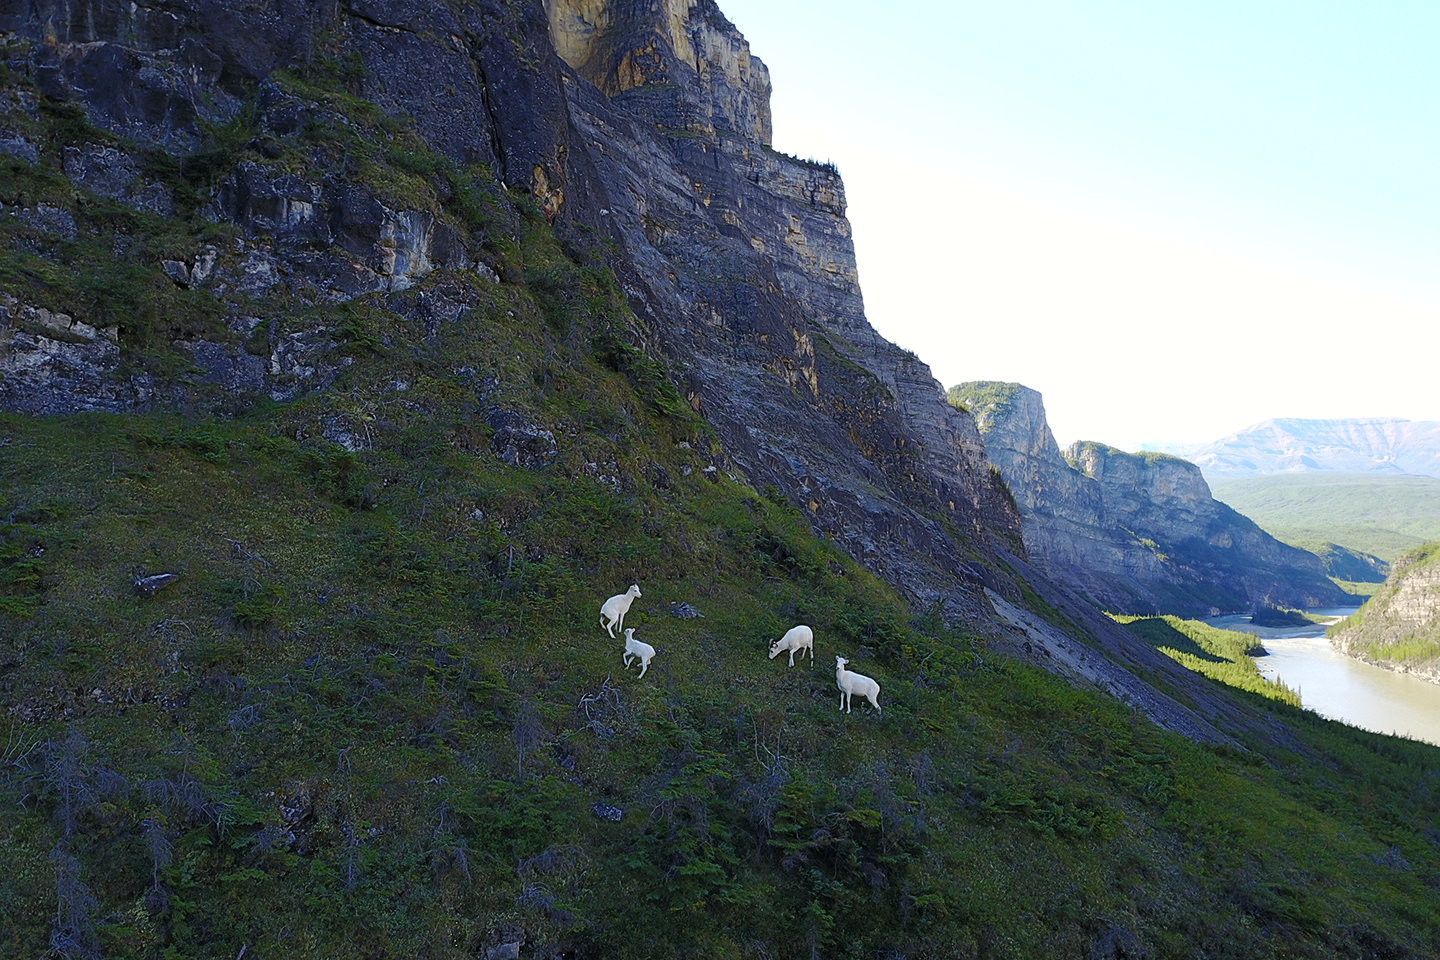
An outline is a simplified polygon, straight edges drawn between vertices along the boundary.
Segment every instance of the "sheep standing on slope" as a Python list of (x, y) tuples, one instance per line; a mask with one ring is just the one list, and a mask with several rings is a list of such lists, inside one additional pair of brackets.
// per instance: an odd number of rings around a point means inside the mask
[(805, 650), (809, 650), (812, 667), (814, 658), (813, 641), (813, 632), (810, 627), (803, 625), (797, 625), (789, 630), (778, 640), (771, 643), (769, 649), (769, 658), (773, 659), (781, 653), (789, 652), (789, 666), (793, 667), (795, 663), (795, 654), (798, 650), (803, 658)]
[(615, 627), (623, 629), (623, 620), (634, 599), (642, 596), (638, 584), (632, 584), (626, 593), (613, 596), (606, 600), (600, 609), (600, 624), (613, 639)]
[(638, 659), (642, 668), (638, 678), (643, 678), (649, 663), (657, 651), (654, 647), (646, 643), (633, 639), (634, 628), (628, 628), (624, 630), (625, 650), (623, 657), (624, 665), (628, 668), (631, 664), (632, 656)]
[(841, 710), (850, 714), (850, 699), (852, 694), (857, 694), (868, 700), (875, 708), (878, 714), (881, 710), (878, 700), (880, 689), (879, 684), (871, 678), (846, 670), (847, 659), (836, 656), (836, 677), (837, 687), (841, 691), (840, 700)]

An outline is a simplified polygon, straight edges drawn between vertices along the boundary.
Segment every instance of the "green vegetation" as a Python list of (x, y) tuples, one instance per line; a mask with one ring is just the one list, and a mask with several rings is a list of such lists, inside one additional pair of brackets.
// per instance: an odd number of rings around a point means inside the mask
[(1309, 615), (1302, 611), (1290, 608), (1264, 607), (1255, 612), (1251, 617), (1251, 623), (1257, 626), (1270, 627), (1281, 627), (1304, 626), (1321, 622), (1319, 618)]
[[(508, 925), (523, 926), (532, 945), (599, 956), (741, 955), (755, 941), (777, 956), (895, 948), (914, 956), (1081, 955), (1109, 923), (1136, 930), (1156, 956), (1190, 956), (1197, 942), (1230, 943), (1232, 956), (1268, 955), (1249, 931), (1262, 924), (1295, 955), (1327, 956), (1339, 935), (1428, 949), (1428, 844), (1417, 830), (1440, 828), (1440, 801), (1421, 791), (1437, 752), (1318, 722), (1286, 749), (1255, 741), (1256, 758), (1205, 749), (1158, 730), (1113, 700), (984, 651), (984, 642), (919, 617), (788, 510), (730, 482), (700, 480), (697, 454), (674, 445), (697, 425), (658, 413), (579, 338), (566, 347), (542, 323), (515, 324), (501, 308), (525, 304), (519, 292), (462, 320), (434, 369), (422, 362), (372, 449), (353, 454), (306, 437), (364, 385), (376, 391), (397, 357), (361, 359), (341, 391), (222, 423), (159, 417), (0, 418), (9, 505), (50, 503), (16, 519), (46, 537), (38, 607), (5, 625), (5, 696), (27, 721), (14, 729), (0, 846), (7, 863), (0, 934), (26, 956), (44, 953), (59, 899), (77, 934), (110, 956), (379, 953), (471, 957)], [(517, 350), (538, 368), (565, 355), (570, 380), (549, 392), (522, 378), (518, 389), (562, 426), (614, 403), (613, 438), (582, 430), (555, 466), (534, 473), (504, 466), (486, 446), (453, 362), (497, 363)], [(885, 717), (837, 715), (829, 669), (786, 668), (763, 657), (764, 644), (795, 620), (812, 623), (825, 650), (851, 651), (884, 686)], [(646, 589), (627, 620), (661, 652), (640, 684), (595, 623), (599, 600), (639, 578)], [(128, 589), (140, 570), (182, 575), (150, 600)], [(585, 463), (614, 459), (621, 491), (585, 474)], [(695, 603), (708, 617), (684, 622), (662, 614), (672, 599)], [(1216, 645), (1170, 641), (1178, 652), (1217, 662)], [(590, 813), (597, 801), (626, 811), (617, 824)]]
[(1118, 622), (1124, 624), (1132, 634), (1189, 669), (1228, 686), (1296, 707), (1300, 706), (1300, 696), (1280, 682), (1268, 680), (1260, 674), (1253, 657), (1264, 652), (1263, 643), (1250, 634), (1213, 627), (1198, 621), (1184, 620), (1173, 616), (1139, 617), (1111, 615)]
[(1390, 666), (1401, 666), (1424, 673), (1434, 673), (1440, 666), (1440, 618), (1432, 614), (1425, 620), (1423, 614), (1434, 609), (1432, 596), (1440, 587), (1440, 542), (1432, 542), (1395, 559), (1390, 577), (1357, 612), (1326, 631), (1347, 654)]
[(1063, 452), (1068, 463), (1077, 470), (1088, 473), (1082, 464), (1088, 457), (1105, 458), (1130, 458), (1143, 462), (1146, 467), (1152, 467), (1157, 463), (1171, 461), (1179, 463), (1189, 463), (1183, 459), (1170, 454), (1154, 451), (1140, 451), (1131, 453), (1098, 441), (1075, 441)]
[[(1311, 550), (1317, 544), (1338, 544), (1388, 562), (1404, 552), (1440, 536), (1440, 478), (1354, 474), (1303, 473), (1266, 476), (1212, 483), (1216, 498), (1226, 502), (1280, 540)], [(1346, 579), (1361, 579), (1352, 574)]]
[(1347, 581), (1331, 576), (1331, 581), (1348, 594), (1359, 597), (1368, 598), (1374, 595), (1381, 587), (1381, 583)]
[[(982, 433), (987, 432), (994, 414), (1002, 413), (1013, 404), (1021, 388), (1020, 384), (996, 381), (973, 381), (952, 386), (946, 393), (947, 402), (961, 410), (971, 412), (976, 418), (977, 425)], [(993, 414), (986, 413), (993, 407)]]
[(781, 151), (767, 145), (764, 149), (768, 153), (786, 160), (806, 166), (816, 170), (836, 176), (839, 175), (838, 167), (831, 159), (821, 161), (812, 156), (804, 158)]
[(1389, 564), (1377, 556), (1329, 542), (1313, 540), (1291, 541), (1296, 546), (1315, 554), (1321, 559), (1326, 575), (1335, 580), (1373, 584), (1383, 583), (1389, 571)]
[[(195, 412), (37, 418), (0, 414), (0, 759), (0, 941), (13, 956), (152, 958), (264, 956), (473, 958), (523, 928), (527, 954), (590, 957), (1085, 957), (1109, 930), (1132, 931), (1153, 957), (1418, 956), (1440, 952), (1434, 837), (1440, 836), (1440, 750), (1333, 725), (1275, 700), (1235, 693), (1237, 714), (1285, 723), (1239, 725), (1236, 746), (1207, 748), (1162, 731), (1116, 700), (1007, 659), (930, 611), (916, 611), (787, 506), (733, 478), (706, 425), (683, 404), (599, 252), (561, 245), (528, 199), (508, 195), (479, 168), (455, 172), (353, 94), (354, 62), (286, 83), (351, 119), (303, 134), (335, 152), (337, 170), (486, 235), (506, 284), (441, 272), (422, 283), (469, 305), (432, 333), (372, 296), (341, 304), (272, 298), (241, 305), (275, 321), (275, 337), (320, 326), (336, 331), (334, 384), (286, 405), (262, 401), (222, 419)], [(170, 220), (123, 212), (55, 183), (55, 144), (98, 137), (75, 116), (38, 137), (48, 152), (39, 168), (4, 167), (7, 203), (32, 202), (37, 190), (74, 209), (80, 239), (65, 242), (7, 222), (0, 271), (33, 301), (116, 312), (130, 363), (165, 371), (174, 335), (217, 329), (218, 306), (161, 278), (157, 256), (223, 233), (186, 209)], [(645, 589), (626, 621), (660, 651), (643, 682), (622, 670), (619, 645), (598, 629), (599, 602), (637, 580)], [(553, 433), (557, 448), (528, 470), (502, 460), (488, 410), (504, 409)], [(885, 714), (837, 714), (830, 652), (880, 680)], [(798, 621), (815, 627), (820, 664), (792, 669), (764, 657), (767, 642)], [(1219, 640), (1171, 624), (1168, 648), (1221, 670), (1242, 668)], [(83, 299), (107, 243), (133, 251), (114, 291)], [(221, 130), (194, 191), (251, 148)], [(148, 598), (133, 589), (137, 576), (178, 575)], [(706, 617), (681, 621), (663, 613), (681, 600)]]

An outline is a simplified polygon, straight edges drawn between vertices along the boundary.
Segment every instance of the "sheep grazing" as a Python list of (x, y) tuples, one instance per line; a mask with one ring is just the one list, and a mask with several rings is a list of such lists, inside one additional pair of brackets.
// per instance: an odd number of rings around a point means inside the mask
[(643, 678), (649, 663), (656, 653), (655, 647), (633, 638), (634, 628), (628, 628), (624, 630), (625, 650), (623, 657), (624, 665), (628, 668), (631, 664), (631, 657), (638, 658), (642, 668), (638, 678)]
[(814, 661), (813, 632), (810, 627), (803, 625), (797, 625), (789, 630), (778, 640), (771, 643), (769, 649), (769, 658), (773, 659), (781, 653), (789, 652), (789, 666), (793, 667), (795, 663), (795, 654), (798, 650), (803, 658), (805, 650), (809, 651), (812, 666)]
[(850, 713), (850, 701), (852, 694), (857, 694), (868, 700), (875, 708), (878, 714), (881, 710), (878, 700), (879, 684), (871, 678), (846, 670), (847, 659), (836, 656), (836, 678), (837, 686), (840, 691), (840, 705), (843, 712)]
[(615, 628), (623, 629), (623, 620), (635, 598), (642, 596), (638, 584), (632, 584), (626, 593), (610, 597), (602, 605), (600, 609), (600, 624), (613, 639)]

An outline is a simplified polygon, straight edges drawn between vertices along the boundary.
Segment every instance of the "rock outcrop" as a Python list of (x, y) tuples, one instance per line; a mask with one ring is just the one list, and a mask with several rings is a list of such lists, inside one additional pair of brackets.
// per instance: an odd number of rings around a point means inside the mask
[(1273, 605), (1310, 607), (1343, 604), (1344, 595), (1324, 576), (1318, 557), (1276, 541), (1247, 519), (1213, 498), (1201, 473), (1192, 463), (1164, 454), (1128, 454), (1102, 444), (1082, 441), (1061, 452), (1049, 430), (1040, 393), (1018, 384), (978, 382), (955, 386), (948, 395), (973, 413), (984, 437), (987, 454), (1004, 478), (1020, 509), (1024, 543), (1032, 561), (1062, 582), (1072, 584), (1105, 608), (1134, 613), (1162, 611), (1192, 615)]
[(552, 39), (560, 57), (615, 102), (639, 116), (672, 129), (770, 146), (771, 141), (770, 80), (764, 63), (752, 55), (745, 40), (711, 0), (551, 0), (546, 0)]
[[(152, 264), (176, 288), (223, 303), (224, 320), (164, 345), (190, 365), (181, 387), (121, 361), (132, 342), (56, 340), (34, 325), (16, 331), (0, 406), (33, 412), (150, 410), (215, 395), (287, 400), (330, 384), (338, 373), (334, 329), (285, 327), (266, 317), (369, 296), (403, 314), (435, 311), (404, 291), (440, 272), (461, 309), (473, 284), (518, 278), (512, 266), (485, 256), (495, 237), (464, 234), (444, 212), (371, 181), (345, 147), (301, 147), (306, 130), (348, 131), (343, 98), (311, 96), (276, 77), (303, 75), (320, 63), (348, 92), (402, 120), (456, 168), (487, 170), (500, 190), (524, 189), (568, 244), (605, 259), (637, 319), (624, 338), (666, 365), (684, 399), (711, 423), (724, 448), (724, 467), (760, 489), (775, 487), (811, 516), (814, 526), (913, 597), (940, 602), (958, 616), (989, 615), (979, 584), (1003, 587), (992, 573), (993, 539), (1020, 550), (1018, 515), (994, 483), (974, 421), (948, 405), (927, 366), (879, 336), (865, 318), (841, 179), (833, 167), (797, 160), (770, 149), (769, 72), (711, 0), (500, 0), (458, 8), (432, 0), (291, 3), (212, 0), (197, 7), (32, 0), (0, 12), (0, 28), (14, 37), (8, 59), (47, 103), (75, 105), (115, 142), (79, 145), (61, 159), (74, 188), (162, 216), (175, 199), (146, 178), (159, 157), (192, 158), (216, 129), (250, 129), (243, 156), (199, 181), (204, 215), (238, 236), (232, 241)], [(11, 157), (45, 160), (22, 131), (4, 141)], [(59, 207), (40, 216), (52, 231), (75, 230)], [(17, 90), (9, 109), (35, 111), (34, 95)]]
[(1327, 632), (1333, 646), (1346, 654), (1382, 667), (1417, 676), (1440, 684), (1440, 543), (1430, 543), (1395, 560), (1385, 583), (1359, 611)]

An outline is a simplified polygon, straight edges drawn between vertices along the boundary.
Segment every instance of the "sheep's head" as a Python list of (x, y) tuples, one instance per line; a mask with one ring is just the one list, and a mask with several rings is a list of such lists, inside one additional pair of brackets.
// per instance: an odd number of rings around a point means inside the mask
[(632, 584), (627, 592), (637, 598), (642, 596), (641, 591), (638, 584)]
[(627, 642), (633, 640), (634, 628), (625, 628), (624, 632), (624, 636)]
[(837, 671), (842, 669), (848, 664), (848, 660), (842, 657), (836, 656), (836, 667)]
[(779, 640), (775, 641), (772, 641), (769, 647), (769, 658), (774, 659), (780, 651), (779, 648)]

